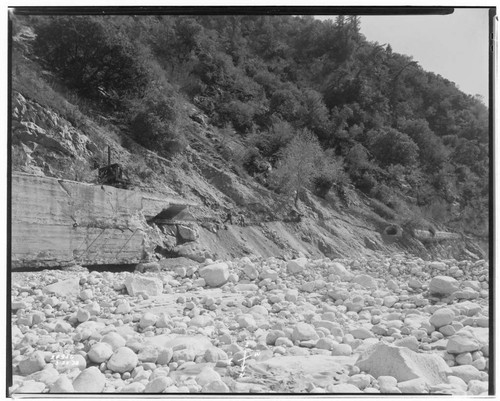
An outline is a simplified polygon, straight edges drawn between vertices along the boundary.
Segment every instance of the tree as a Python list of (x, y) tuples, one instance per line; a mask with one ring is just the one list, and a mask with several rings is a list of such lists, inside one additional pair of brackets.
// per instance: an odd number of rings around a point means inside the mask
[(402, 133), (406, 134), (416, 143), (419, 148), (419, 159), (424, 168), (430, 171), (435, 171), (439, 169), (445, 161), (447, 157), (447, 151), (440, 138), (435, 135), (430, 129), (426, 121), (422, 119), (416, 120), (401, 120), (399, 123), (399, 127)]
[(168, 155), (172, 155), (183, 151), (187, 145), (187, 141), (180, 130), (178, 118), (180, 113), (178, 104), (176, 99), (164, 97), (160, 99), (146, 99), (144, 103), (137, 114), (131, 122), (131, 130), (137, 142), (149, 149), (157, 151), (161, 154)]
[(318, 158), (317, 172), (313, 180), (314, 190), (315, 194), (323, 198), (325, 198), (332, 187), (341, 188), (350, 181), (347, 174), (344, 169), (344, 161), (342, 157), (335, 157), (334, 152), (330, 149), (325, 152), (325, 157)]
[(252, 130), (253, 122), (253, 117), (255, 113), (255, 109), (252, 105), (248, 103), (244, 103), (237, 100), (234, 100), (227, 103), (221, 104), (218, 112), (222, 122), (224, 123), (231, 122), (233, 126), (238, 132), (242, 133), (246, 133)]
[(280, 152), (280, 158), (277, 164), (277, 168), (271, 173), (271, 181), (275, 187), (287, 194), (293, 194), (296, 207), (302, 190), (311, 187), (315, 178), (318, 174), (320, 159), (325, 156), (317, 138), (306, 129), (293, 138), (289, 144)]
[(176, 36), (174, 44), (175, 48), (175, 53), (180, 61), (188, 59), (192, 51), (196, 50), (200, 43), (201, 37), (201, 32), (203, 31), (203, 27), (197, 23), (196, 19), (190, 18), (176, 18), (175, 32)]
[(471, 141), (464, 138), (460, 138), (459, 142), (451, 156), (452, 160), (456, 163), (465, 165), (470, 167), (474, 166), (477, 162), (481, 160), (480, 156), (481, 152), (480, 148), (477, 143), (477, 141)]
[(234, 66), (230, 57), (225, 53), (218, 51), (202, 50), (198, 56), (198, 62), (194, 67), (193, 72), (200, 78), (202, 82), (210, 87), (217, 88), (215, 87), (227, 88), (231, 86), (234, 81)]
[(377, 159), (381, 165), (386, 167), (392, 164), (400, 164), (404, 166), (412, 165), (416, 162), (418, 155), (418, 147), (409, 136), (393, 128), (389, 128), (385, 130), (374, 130), (372, 131), (369, 139), (371, 152)]
[(304, 106), (303, 121), (304, 125), (315, 132), (320, 138), (324, 138), (328, 135), (329, 121), (329, 115), (328, 110), (324, 104), (322, 95), (318, 92), (311, 89), (303, 90), (303, 102)]
[(285, 120), (289, 121), (293, 121), (297, 119), (297, 112), (300, 106), (295, 93), (289, 89), (283, 89), (275, 91), (270, 100), (270, 112), (280, 117)]
[(373, 167), (369, 160), (368, 155), (368, 151), (361, 143), (357, 143), (349, 150), (346, 157), (346, 161), (349, 167), (353, 172), (370, 169)]
[(48, 68), (57, 73), (64, 79), (69, 86), (75, 89), (84, 96), (96, 99), (108, 97), (114, 93), (119, 96), (127, 93), (140, 94), (147, 86), (149, 75), (148, 66), (144, 60), (148, 59), (144, 53), (137, 44), (120, 34), (108, 21), (101, 17), (73, 16), (69, 17), (52, 17), (45, 20), (37, 27), (36, 52), (45, 62)]

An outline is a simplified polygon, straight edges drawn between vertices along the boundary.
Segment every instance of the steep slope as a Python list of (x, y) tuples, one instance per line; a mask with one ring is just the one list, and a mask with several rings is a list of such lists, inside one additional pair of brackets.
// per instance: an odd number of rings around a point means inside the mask
[[(179, 243), (178, 233), (161, 228), (165, 237), (151, 257), (186, 256), (199, 260), (206, 258), (231, 258), (246, 255), (293, 257), (298, 254), (334, 257), (406, 250), (424, 257), (435, 254), (460, 258), (487, 256), (470, 239), (441, 244), (424, 244), (414, 238), (413, 229), (433, 229), (420, 213), (415, 196), (423, 188), (434, 196), (429, 180), (441, 181), (456, 165), (449, 165), (437, 174), (423, 173), (425, 165), (403, 166), (399, 164), (384, 166), (383, 148), (377, 159), (366, 156), (367, 137), (379, 138), (382, 145), (391, 135), (414, 152), (417, 145), (406, 135), (388, 126), (373, 131), (367, 122), (378, 118), (373, 110), (363, 113), (367, 126), (352, 121), (363, 105), (351, 102), (345, 110), (337, 107), (342, 96), (324, 94), (327, 110), (319, 93), (300, 86), (296, 78), (284, 83), (283, 71), (265, 79), (256, 72), (250, 73), (222, 52), (223, 33), (209, 30), (210, 18), (199, 18), (201, 24), (180, 17), (174, 30), (191, 27), (197, 40), (201, 31), (211, 32), (210, 43), (199, 42), (187, 52), (193, 59), (193, 65), (177, 56), (179, 65), (169, 66), (153, 42), (159, 34), (147, 30), (159, 27), (149, 18), (143, 25), (129, 17), (113, 19), (81, 18), (75, 19), (81, 29), (96, 28), (96, 37), (85, 31), (101, 52), (111, 51), (129, 61), (131, 70), (97, 59), (98, 67), (107, 74), (112, 67), (123, 76), (123, 82), (113, 80), (113, 89), (105, 81), (76, 81), (90, 78), (80, 65), (79, 76), (66, 75), (79, 62), (57, 58), (56, 48), (62, 45), (53, 36), (71, 20), (47, 18), (16, 20), (13, 42), (12, 145), (12, 166), (14, 171), (97, 184), (97, 168), (107, 165), (107, 148), (111, 150), (112, 162), (119, 162), (130, 177), (133, 190), (179, 197), (198, 204), (189, 211), (198, 226), (195, 243)], [(310, 129), (322, 142), (318, 161), (333, 156), (334, 164), (328, 165), (344, 181), (338, 181), (320, 197), (305, 187), (296, 196), (287, 194), (269, 183), (270, 171), (279, 170), (280, 152), (301, 129)], [(276, 62), (275, 55), (269, 58), (259, 49), (250, 47), (253, 60), (261, 60), (269, 70)], [(121, 26), (129, 34), (135, 29), (144, 30), (141, 43), (116, 34)], [(181, 81), (187, 78), (204, 90), (198, 94), (192, 93)], [(349, 58), (336, 64), (326, 60), (325, 65), (337, 74)], [(473, 165), (474, 174), (464, 168), (466, 178), (482, 174), (482, 165)], [(284, 24), (298, 24), (296, 29), (311, 21), (282, 18)], [(147, 42), (154, 54), (133, 53)], [(289, 59), (306, 69), (304, 54)], [(250, 115), (247, 110), (260, 102), (261, 110)], [(412, 120), (405, 129), (426, 127)], [(452, 200), (456, 198), (456, 188), (445, 188)], [(357, 37), (365, 52), (373, 46)], [(133, 73), (146, 82), (143, 87), (133, 80)], [(390, 225), (398, 235), (383, 235)], [(409, 152), (408, 161), (416, 164), (415, 153)], [(175, 68), (186, 66), (185, 76)], [(226, 222), (229, 212), (234, 218), (232, 224)], [(248, 37), (259, 33), (255, 25)], [(214, 54), (195, 53), (197, 48)], [(408, 183), (419, 179), (418, 188)], [(283, 42), (292, 40), (281, 32)], [(165, 27), (174, 20), (162, 19)], [(268, 80), (278, 78), (274, 88)], [(428, 139), (437, 140), (427, 130)], [(343, 88), (329, 88), (335, 93)], [(467, 202), (458, 206), (471, 208)], [(98, 39), (106, 41), (103, 48)]]
[[(129, 171), (132, 181), (137, 184), (133, 190), (148, 191), (166, 195), (175, 195), (199, 204), (190, 210), (198, 223), (199, 237), (196, 242), (179, 249), (161, 252), (156, 256), (185, 256), (202, 261), (205, 257), (227, 259), (250, 255), (267, 257), (278, 256), (288, 258), (300, 255), (315, 257), (327, 256), (331, 258), (368, 255), (374, 252), (390, 252), (405, 249), (396, 243), (385, 243), (381, 233), (384, 227), (380, 220), (375, 221), (366, 201), (354, 190), (351, 195), (353, 202), (349, 208), (334, 203), (335, 199), (325, 200), (308, 193), (300, 202), (301, 222), (293, 221), (287, 213), (293, 209), (292, 200), (275, 194), (248, 177), (241, 177), (234, 173), (215, 150), (216, 134), (209, 125), (196, 127), (184, 156), (168, 161), (134, 143), (132, 147), (134, 154), (105, 135), (110, 126), (104, 128), (95, 123), (94, 128), (106, 139), (115, 156), (125, 166), (133, 164), (130, 160), (141, 160), (149, 178), (141, 181), (141, 176), (134, 170)], [(66, 179), (83, 178), (82, 165), (99, 155), (98, 144), (83, 130), (77, 128), (53, 111), (24, 97), (19, 92), (13, 95), (13, 170), (17, 171)], [(222, 223), (229, 209), (235, 215), (244, 216), (244, 225)], [(97, 171), (89, 168), (84, 177), (91, 182), (97, 183)], [(425, 256), (425, 250), (422, 245), (419, 250)], [(211, 133), (212, 140), (207, 138), (207, 133)]]

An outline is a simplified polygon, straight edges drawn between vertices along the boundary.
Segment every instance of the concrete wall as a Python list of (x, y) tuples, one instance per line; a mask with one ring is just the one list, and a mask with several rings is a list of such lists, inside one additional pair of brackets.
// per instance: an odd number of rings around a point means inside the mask
[(159, 238), (159, 232), (146, 224), (146, 219), (154, 216), (173, 203), (179, 203), (179, 200), (106, 186), (88, 184), (24, 174), (12, 174), (12, 233), (11, 238), (12, 268), (55, 267), (76, 263), (81, 265), (137, 263), (146, 257), (147, 253), (153, 251)]

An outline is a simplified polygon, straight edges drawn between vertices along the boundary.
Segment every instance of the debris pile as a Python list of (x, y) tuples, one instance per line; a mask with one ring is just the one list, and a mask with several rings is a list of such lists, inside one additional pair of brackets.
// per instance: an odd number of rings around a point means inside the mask
[(231, 261), (207, 261), (169, 269), (140, 269), (135, 272), (91, 272), (83, 268), (72, 271), (13, 272), (12, 277), (12, 330), (13, 382), (10, 393), (274, 393), (403, 393), (484, 395), (488, 392), (489, 348), (488, 264), (484, 261), (441, 260), (429, 262), (403, 254), (356, 259), (314, 260), (302, 258), (286, 261), (275, 258), (261, 259), (245, 257)]

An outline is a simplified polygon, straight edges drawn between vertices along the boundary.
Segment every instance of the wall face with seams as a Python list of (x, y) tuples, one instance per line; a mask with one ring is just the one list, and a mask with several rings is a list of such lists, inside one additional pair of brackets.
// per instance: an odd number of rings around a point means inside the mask
[(155, 216), (176, 200), (154, 196), (136, 191), (125, 190), (107, 186), (95, 185), (24, 174), (12, 174), (11, 243), (11, 268), (37, 268), (66, 266), (74, 263), (82, 265), (115, 264), (125, 264), (138, 263), (152, 253), (161, 236), (159, 230), (148, 225), (145, 220)]

